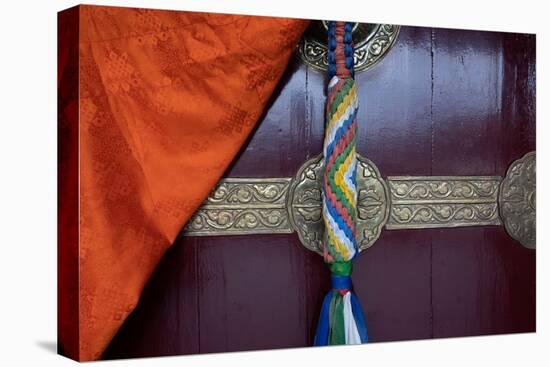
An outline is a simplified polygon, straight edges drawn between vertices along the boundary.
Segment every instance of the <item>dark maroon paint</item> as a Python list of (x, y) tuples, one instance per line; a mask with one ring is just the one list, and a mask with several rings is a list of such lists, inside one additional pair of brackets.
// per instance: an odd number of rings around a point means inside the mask
[[(535, 35), (403, 27), (395, 46), (383, 60), (369, 71), (357, 75), (360, 98), (358, 151), (374, 161), (383, 175), (503, 175), (511, 162), (535, 148)], [(105, 359), (311, 346), (322, 299), (329, 286), (328, 272), (319, 256), (306, 250), (295, 235), (256, 235), (252, 236), (180, 238), (166, 255), (149, 283), (137, 308), (120, 331), (105, 354)], [(374, 246), (357, 259), (353, 276), (355, 289), (364, 306), (371, 342), (535, 331), (535, 251), (524, 248), (508, 236), (502, 227), (470, 228), (394, 231), (384, 231)], [(291, 177), (305, 160), (318, 154), (322, 147), (325, 76), (305, 67), (295, 58), (291, 63), (262, 121), (226, 176), (241, 177)]]

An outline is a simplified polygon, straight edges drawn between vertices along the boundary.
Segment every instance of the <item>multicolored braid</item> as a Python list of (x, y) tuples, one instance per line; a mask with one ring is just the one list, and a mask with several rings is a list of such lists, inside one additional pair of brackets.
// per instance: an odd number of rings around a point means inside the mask
[(363, 313), (356, 297), (351, 290), (352, 259), (358, 254), (356, 238), (357, 197), (356, 176), (357, 159), (356, 152), (356, 137), (357, 125), (356, 120), (358, 101), (354, 78), (354, 53), (352, 35), (352, 24), (345, 22), (328, 22), (328, 72), (329, 76), (324, 147), (323, 218), (325, 226), (324, 245), (324, 258), (332, 273), (332, 290), (326, 296), (322, 306), (321, 315), (315, 338), (315, 345), (355, 344), (366, 343), (368, 339)]

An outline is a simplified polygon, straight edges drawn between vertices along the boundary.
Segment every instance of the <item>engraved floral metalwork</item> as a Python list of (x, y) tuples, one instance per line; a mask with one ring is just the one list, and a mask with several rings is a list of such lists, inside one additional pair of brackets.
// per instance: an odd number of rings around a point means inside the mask
[[(355, 23), (353, 31), (353, 38), (355, 45), (354, 59), (356, 72), (365, 71), (381, 60), (388, 52), (395, 42), (399, 32), (400, 27), (396, 25), (382, 24)], [(313, 21), (304, 34), (298, 46), (298, 53), (301, 59), (308, 65), (317, 70), (323, 71), (327, 71), (327, 39), (326, 22), (322, 21)]]
[[(323, 252), (321, 242), (324, 230), (321, 216), (322, 200), (322, 155), (305, 162), (300, 169), (289, 190), (289, 203), (288, 207), (290, 223), (297, 233), (303, 245), (307, 248), (320, 254)], [(378, 238), (384, 225), (388, 219), (389, 210), (387, 189), (384, 181), (375, 165), (368, 159), (359, 156), (357, 169), (358, 201), (357, 206), (358, 210), (357, 223), (357, 241), (360, 251), (370, 247)]]
[(287, 205), (291, 227), (297, 232), (301, 242), (305, 247), (322, 255), (323, 222), (322, 224), (322, 170), (323, 166), (321, 157), (319, 156), (305, 162), (299, 170), (295, 178), (292, 182), (289, 191), (288, 205)]
[(189, 221), (184, 230), (184, 235), (220, 235), (258, 233), (289, 233), (293, 231), (289, 225), (286, 210), (286, 199), (290, 178), (254, 179), (227, 178), (220, 181), (200, 208)]
[(387, 225), (387, 229), (415, 228), (450, 227), (481, 225), (500, 225), (497, 202), (498, 190), (501, 178), (495, 176), (485, 177), (388, 177), (387, 181), (390, 189), (392, 204), (390, 218)]
[(536, 246), (536, 157), (535, 152), (530, 152), (520, 159), (513, 162), (501, 184), (499, 198), (499, 212), (505, 227), (509, 235), (521, 243), (525, 247), (534, 249)]
[[(357, 241), (361, 251), (368, 248), (377, 240), (384, 226), (388, 230), (456, 227), (463, 226), (504, 225), (511, 236), (529, 248), (535, 248), (535, 172), (535, 153), (531, 152), (511, 165), (504, 180), (497, 176), (400, 176), (383, 179), (374, 163), (358, 155), (357, 181), (358, 199)], [(301, 242), (306, 248), (321, 254), (323, 229), (321, 214), (322, 194), (321, 190), (322, 158), (318, 156), (304, 163), (294, 178), (227, 178), (221, 180), (186, 226), (182, 234), (186, 236), (227, 235), (267, 233), (297, 233)]]
[(389, 191), (386, 184), (374, 163), (364, 157), (358, 156), (357, 177), (358, 200), (357, 203), (357, 242), (360, 252), (372, 246), (379, 237), (383, 228), (387, 221), (390, 211)]

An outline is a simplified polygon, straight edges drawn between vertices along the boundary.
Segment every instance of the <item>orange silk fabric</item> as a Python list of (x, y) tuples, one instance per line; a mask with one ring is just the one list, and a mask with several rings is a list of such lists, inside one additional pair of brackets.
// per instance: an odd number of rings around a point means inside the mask
[(231, 162), (256, 123), (282, 74), (308, 21), (292, 19), (92, 6), (80, 6), (79, 66), (80, 80), (79, 112), (80, 218), (79, 279), (79, 355), (74, 357), (80, 360), (98, 359), (123, 322), (136, 305), (145, 284), (164, 253)]

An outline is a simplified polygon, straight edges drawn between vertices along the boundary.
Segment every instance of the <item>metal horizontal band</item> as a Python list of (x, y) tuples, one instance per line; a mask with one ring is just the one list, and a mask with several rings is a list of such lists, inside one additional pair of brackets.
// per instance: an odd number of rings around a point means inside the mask
[(386, 225), (386, 229), (434, 228), (457, 227), (462, 226), (501, 225), (498, 210), (498, 192), (502, 178), (497, 176), (464, 176), (458, 177), (439, 176), (435, 177), (388, 177), (387, 181), (391, 195), (391, 212), (389, 220)]
[(286, 206), (287, 196), (291, 178), (225, 178), (219, 182), (199, 209), (190, 220), (184, 230), (184, 235), (206, 236), (219, 235), (232, 235), (262, 233), (292, 233), (293, 231), (289, 223)]
[[(361, 251), (375, 244), (384, 226), (387, 230), (436, 228), (446, 228), (470, 226), (504, 225), (509, 234), (525, 246), (535, 248), (536, 154), (532, 151), (510, 166), (504, 179), (498, 176), (394, 176), (383, 179), (374, 163), (359, 155), (357, 173), (358, 197), (357, 241)], [(322, 196), (321, 192), (322, 156), (306, 161), (294, 178), (225, 178), (219, 182), (185, 227), (181, 234), (185, 236), (206, 236), (290, 233), (297, 232), (302, 244), (310, 250), (322, 253), (323, 225), (321, 215)]]

